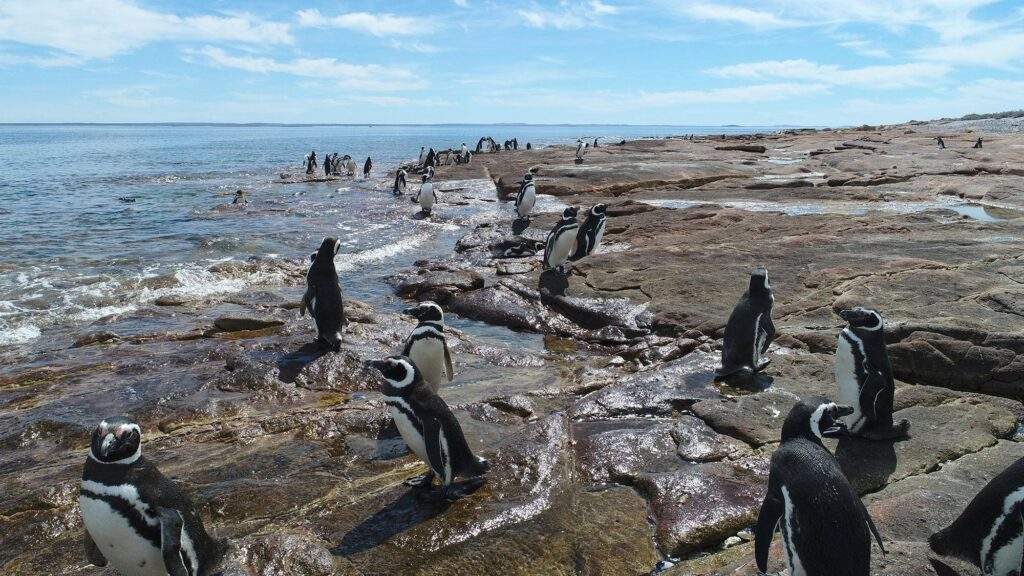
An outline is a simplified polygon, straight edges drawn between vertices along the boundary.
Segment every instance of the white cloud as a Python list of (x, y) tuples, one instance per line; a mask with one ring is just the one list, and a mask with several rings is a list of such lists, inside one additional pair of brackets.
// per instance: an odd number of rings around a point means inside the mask
[(982, 41), (948, 44), (916, 50), (915, 55), (922, 59), (953, 64), (990, 66), (997, 67), (1004, 67), (1024, 60), (1024, 32), (1017, 32), (997, 35)]
[(468, 0), (453, 0), (453, 1), (456, 5), (464, 8), (468, 7)]
[(737, 64), (711, 69), (709, 73), (726, 78), (763, 79), (772, 78), (818, 82), (835, 85), (849, 85), (873, 88), (901, 88), (911, 86), (927, 86), (942, 78), (951, 71), (950, 67), (941, 63), (920, 62), (892, 65), (884, 65), (845, 69), (835, 65), (824, 65), (802, 59), (777, 61), (767, 61)]
[(118, 107), (142, 109), (157, 106), (169, 106), (178, 102), (173, 98), (159, 95), (153, 87), (140, 85), (87, 91), (85, 95), (96, 98)]
[(404, 35), (413, 35), (431, 31), (435, 27), (432, 19), (401, 16), (386, 13), (378, 14), (373, 14), (365, 12), (356, 12), (341, 14), (334, 16), (325, 16), (316, 9), (307, 9), (296, 12), (299, 25), (307, 27), (334, 28), (342, 28), (371, 34), (378, 37)]
[(393, 49), (422, 54), (432, 54), (442, 52), (443, 48), (431, 44), (414, 41), (410, 41), (393, 39), (387, 44)]
[(695, 19), (702, 20), (738, 23), (757, 28), (782, 27), (796, 25), (796, 22), (783, 19), (770, 12), (737, 6), (707, 3), (697, 3), (688, 5), (683, 8), (684, 13)]
[(85, 59), (106, 58), (132, 50), (153, 42), (168, 41), (233, 42), (257, 45), (288, 44), (293, 41), (287, 24), (263, 21), (249, 14), (182, 16), (142, 8), (130, 0), (34, 0), (30, 2), (5, 2), (0, 5), (0, 40), (50, 48)]
[(586, 2), (562, 2), (559, 9), (553, 10), (542, 8), (535, 4), (530, 9), (520, 9), (515, 11), (529, 26), (537, 28), (553, 28), (561, 30), (571, 30), (600, 25), (604, 17), (619, 14), (619, 7), (596, 0), (590, 0)]
[(243, 55), (232, 55), (219, 48), (208, 46), (200, 50), (188, 50), (184, 52), (185, 60), (190, 61), (197, 56), (203, 57), (209, 64), (217, 67), (237, 69), (260, 74), (282, 74), (334, 81), (340, 86), (350, 89), (372, 91), (391, 91), (420, 89), (425, 87), (426, 83), (412, 72), (404, 68), (390, 67), (372, 64), (352, 64), (339, 61), (334, 58), (300, 58), (287, 61), (276, 60), (272, 58)]
[(55, 54), (44, 56), (18, 54), (6, 53), (0, 52), (0, 68), (23, 65), (29, 65), (44, 68), (52, 68), (74, 66), (81, 64), (83, 59), (75, 56)]

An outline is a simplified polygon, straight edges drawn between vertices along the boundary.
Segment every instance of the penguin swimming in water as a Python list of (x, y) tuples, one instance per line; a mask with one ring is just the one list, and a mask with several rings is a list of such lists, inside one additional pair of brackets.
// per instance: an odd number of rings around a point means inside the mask
[(576, 238), (579, 225), (577, 221), (578, 207), (570, 206), (564, 210), (561, 219), (547, 235), (542, 263), (544, 269), (558, 268), (561, 272), (564, 265), (575, 250)]
[(591, 208), (585, 221), (579, 229), (576, 242), (576, 248), (570, 259), (574, 261), (582, 258), (592, 253), (598, 246), (602, 240), (606, 225), (606, 211), (607, 205), (600, 203)]
[(370, 172), (372, 168), (372, 160), (368, 156), (364, 164), (363, 171), (363, 175), (364, 179), (369, 178)]
[(425, 173), (422, 177), (422, 183), (419, 191), (417, 195), (416, 200), (419, 204), (423, 213), (428, 216), (431, 214), (433, 205), (438, 201), (434, 186), (432, 182), (430, 173)]
[(432, 392), (437, 393), (441, 384), (452, 381), (454, 373), (451, 355), (444, 333), (443, 309), (433, 301), (424, 301), (418, 305), (404, 310), (404, 313), (415, 318), (419, 321), (406, 341), (402, 354), (412, 360)]
[(901, 438), (908, 434), (910, 423), (903, 419), (898, 425), (894, 425), (892, 413), (895, 387), (891, 364), (884, 337), (884, 324), (881, 316), (877, 311), (859, 307), (840, 311), (839, 315), (848, 322), (848, 326), (842, 330), (839, 336), (834, 361), (834, 371), (839, 390), (839, 402), (853, 406), (854, 412), (845, 420), (852, 435), (878, 440)]
[(995, 477), (970, 501), (959, 517), (947, 527), (930, 536), (929, 543), (931, 549), (939, 555), (958, 557), (979, 566), (984, 576), (1007, 576), (1024, 574), (1024, 457)]
[(474, 455), (466, 440), (459, 422), (443, 399), (431, 390), (412, 361), (405, 356), (392, 356), (382, 360), (372, 361), (367, 364), (380, 371), (384, 379), (381, 388), (381, 392), (402, 437), (413, 453), (429, 466), (427, 474), (407, 480), (406, 485), (426, 488), (431, 486), (435, 475), (440, 478), (443, 488), (443, 496), (448, 500), (455, 500), (465, 495), (466, 491), (453, 483), (457, 477), (471, 478), (467, 487), (475, 489), (484, 483), (483, 475), (491, 468), (488, 461)]
[(515, 207), (517, 214), (520, 219), (528, 219), (536, 202), (536, 191), (532, 173), (528, 172), (524, 176), (515, 203)]
[(315, 323), (318, 341), (336, 352), (340, 350), (346, 320), (344, 314), (344, 300), (334, 260), (340, 249), (340, 241), (327, 236), (322, 242), (317, 252), (311, 255), (311, 263), (306, 278), (307, 286), (299, 310), (302, 317), (308, 308)]
[(194, 505), (175, 483), (166, 477), (141, 454), (141, 430), (137, 423), (122, 417), (102, 420), (93, 433), (82, 477), (79, 504), (85, 532), (85, 547), (87, 558), (94, 565), (102, 567), (109, 565), (123, 576), (206, 576), (216, 567), (227, 548), (226, 540), (216, 540), (208, 534)]
[(761, 507), (755, 530), (755, 559), (759, 573), (767, 574), (769, 549), (775, 530), (781, 529), (783, 548), (790, 574), (804, 576), (868, 576), (870, 568), (871, 540), (873, 534), (884, 555), (885, 550), (871, 517), (839, 466), (835, 458), (822, 443), (822, 439), (844, 436), (847, 428), (841, 418), (852, 412), (852, 408), (835, 404), (824, 398), (807, 398), (792, 408), (783, 425), (780, 445), (771, 458), (767, 493)]
[(716, 375), (716, 380), (721, 380), (736, 375), (749, 376), (764, 369), (771, 361), (763, 357), (776, 334), (771, 315), (774, 302), (773, 292), (769, 282), (767, 269), (761, 266), (751, 273), (748, 288), (734, 308), (726, 325), (722, 350), (722, 364)]
[(393, 189), (393, 194), (397, 196), (403, 194), (407, 187), (406, 176), (408, 175), (404, 169), (399, 169), (396, 173)]

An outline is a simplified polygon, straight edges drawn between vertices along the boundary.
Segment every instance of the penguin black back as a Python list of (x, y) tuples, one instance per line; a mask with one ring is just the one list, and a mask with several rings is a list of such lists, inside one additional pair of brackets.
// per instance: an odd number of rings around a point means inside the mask
[(763, 369), (771, 361), (764, 357), (776, 334), (771, 315), (774, 302), (774, 295), (769, 282), (767, 268), (761, 267), (754, 270), (750, 275), (748, 288), (734, 308), (726, 324), (722, 352), (722, 364), (717, 374), (717, 379), (724, 379), (737, 374), (750, 375)]
[(1024, 575), (1024, 547), (1021, 542), (1024, 537), (1024, 457), (995, 477), (970, 501), (958, 518), (947, 527), (931, 535), (929, 542), (931, 549), (938, 554), (957, 557), (978, 565), (986, 576), (1008, 576), (1014, 573)]
[(309, 309), (316, 325), (318, 340), (336, 351), (340, 350), (342, 333), (345, 323), (343, 296), (334, 260), (335, 256), (340, 249), (340, 241), (327, 236), (322, 242), (317, 252), (311, 255), (311, 264), (307, 274), (307, 289), (304, 295), (300, 309), (300, 314), (304, 314), (305, 310)]
[(851, 408), (834, 404), (823, 398), (809, 398), (798, 403), (790, 412), (783, 426), (781, 445), (772, 456), (767, 493), (759, 514), (755, 536), (755, 558), (759, 572), (767, 572), (768, 551), (776, 528), (782, 529), (783, 548), (791, 574), (805, 574), (809, 576), (867, 576), (870, 570), (871, 538), (873, 533), (881, 548), (881, 540), (868, 513), (834, 458), (822, 443), (822, 438), (846, 435), (846, 427), (841, 417), (852, 412)]
[(580, 227), (577, 233), (577, 238), (576, 249), (570, 260), (578, 260), (592, 253), (598, 246), (602, 240), (606, 225), (606, 213), (607, 205), (600, 203), (592, 207), (587, 216), (586, 220)]

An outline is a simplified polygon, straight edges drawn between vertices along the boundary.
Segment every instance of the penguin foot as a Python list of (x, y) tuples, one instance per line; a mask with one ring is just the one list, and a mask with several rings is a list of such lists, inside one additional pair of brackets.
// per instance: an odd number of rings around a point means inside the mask
[(759, 364), (758, 364), (754, 370), (756, 372), (762, 371), (764, 369), (769, 365), (771, 364), (771, 359), (766, 359)]
[(416, 488), (427, 488), (431, 486), (434, 478), (434, 472), (429, 471), (422, 475), (411, 477), (403, 482), (404, 485)]
[(453, 502), (472, 494), (486, 483), (486, 479), (481, 476), (468, 479), (458, 484), (451, 484), (447, 485), (442, 488), (442, 495), (445, 500), (449, 502)]
[(715, 382), (728, 380), (734, 378), (748, 378), (753, 375), (754, 371), (750, 367), (744, 366), (733, 366), (728, 368), (722, 367), (716, 370), (715, 377)]
[(890, 428), (877, 430), (863, 430), (855, 435), (868, 440), (876, 441), (899, 440), (909, 438), (910, 421), (904, 419)]

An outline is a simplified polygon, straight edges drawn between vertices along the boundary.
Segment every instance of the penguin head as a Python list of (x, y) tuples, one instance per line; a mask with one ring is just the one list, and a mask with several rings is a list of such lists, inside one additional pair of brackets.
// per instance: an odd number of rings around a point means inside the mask
[(750, 294), (767, 293), (771, 291), (771, 287), (769, 281), (767, 268), (762, 265), (751, 272), (749, 287)]
[(95, 461), (105, 464), (129, 464), (134, 462), (141, 456), (141, 429), (136, 423), (127, 418), (118, 416), (102, 420), (93, 433), (91, 439), (89, 457)]
[(317, 256), (319, 256), (328, 260), (333, 260), (340, 250), (341, 245), (340, 241), (332, 237), (325, 237), (322, 242), (316, 254), (312, 255), (311, 259), (315, 260)]
[(884, 325), (880, 313), (872, 309), (860, 307), (842, 310), (838, 313), (849, 325), (855, 332), (871, 332), (880, 331)]
[(381, 360), (368, 361), (366, 365), (379, 371), (385, 379), (387, 385), (398, 391), (411, 389), (418, 382), (422, 382), (422, 378), (417, 369), (414, 362), (407, 357), (399, 355), (394, 355)]
[(532, 182), (534, 177), (532, 173), (531, 172), (527, 172), (523, 177), (523, 181), (526, 182)]
[(600, 216), (605, 214), (607, 208), (607, 204), (599, 203), (592, 207), (590, 211), (592, 215), (596, 216)]
[(843, 436), (848, 433), (847, 425), (840, 419), (855, 412), (851, 406), (839, 405), (823, 397), (811, 397), (800, 401), (792, 408), (783, 425), (781, 440), (785, 442), (792, 439), (803, 438), (818, 442), (825, 438), (831, 438)]
[(404, 313), (415, 318), (420, 321), (443, 322), (443, 311), (441, 307), (433, 301), (424, 301), (415, 306), (405, 309)]
[(562, 215), (562, 220), (576, 220), (579, 208), (575, 206), (570, 206), (565, 208)]

